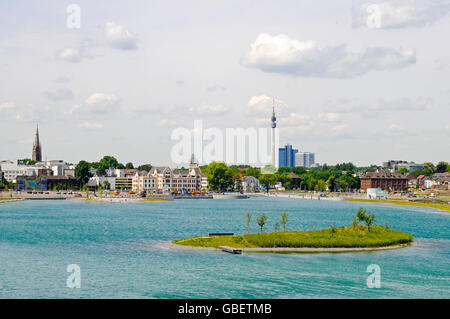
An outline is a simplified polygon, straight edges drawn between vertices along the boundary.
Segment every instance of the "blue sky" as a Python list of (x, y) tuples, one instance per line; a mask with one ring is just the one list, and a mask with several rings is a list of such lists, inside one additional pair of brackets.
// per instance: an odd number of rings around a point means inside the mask
[(81, 29), (70, 29), (66, 26), (68, 1), (0, 1), (0, 159), (31, 157), (31, 145), (36, 123), (40, 126), (44, 158), (77, 162), (82, 159), (93, 161), (105, 155), (114, 155), (122, 162), (171, 164), (170, 151), (175, 142), (170, 139), (171, 132), (178, 127), (192, 128), (194, 120), (202, 119), (205, 127), (256, 127), (268, 125), (272, 96), (277, 102), (281, 143), (289, 142), (301, 150), (315, 152), (318, 162), (331, 164), (351, 161), (362, 166), (392, 159), (402, 159), (416, 162), (450, 160), (450, 44), (447, 39), (450, 28), (449, 1), (372, 1), (380, 18), (375, 28), (365, 1), (295, 1), (78, 1), (81, 11)]

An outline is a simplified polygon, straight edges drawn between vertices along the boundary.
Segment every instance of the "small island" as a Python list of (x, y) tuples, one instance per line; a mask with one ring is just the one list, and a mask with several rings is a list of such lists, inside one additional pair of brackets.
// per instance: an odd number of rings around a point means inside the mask
[[(359, 209), (355, 216), (352, 226), (337, 227), (334, 225), (329, 228), (320, 230), (298, 231), (286, 231), (287, 214), (282, 214), (282, 219), (283, 231), (277, 231), (269, 233), (264, 233), (263, 228), (268, 216), (260, 215), (257, 220), (261, 232), (257, 234), (251, 234), (227, 236), (205, 236), (172, 241), (172, 247), (196, 249), (194, 248), (200, 248), (219, 249), (219, 247), (227, 247), (238, 248), (245, 252), (343, 252), (377, 250), (399, 248), (404, 247), (412, 243), (414, 237), (410, 234), (395, 230), (390, 229), (387, 224), (383, 226), (377, 225), (372, 225), (376, 218), (375, 214), (368, 214), (364, 209)], [(359, 223), (363, 221), (366, 225)]]

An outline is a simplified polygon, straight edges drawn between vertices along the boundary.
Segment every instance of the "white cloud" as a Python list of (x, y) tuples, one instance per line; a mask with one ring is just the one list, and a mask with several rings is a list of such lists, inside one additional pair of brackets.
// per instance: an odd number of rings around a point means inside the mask
[(219, 115), (224, 114), (229, 110), (223, 105), (200, 105), (202, 106), (195, 107), (191, 107), (189, 108), (189, 112), (194, 114), (201, 115)]
[(288, 108), (287, 104), (280, 100), (275, 99), (275, 101), (271, 97), (264, 95), (258, 96), (253, 96), (248, 103), (248, 110), (250, 114), (255, 115), (263, 115), (270, 116), (272, 113), (272, 108), (274, 102), (275, 104), (275, 111), (278, 116), (282, 112), (287, 110)]
[(95, 93), (86, 98), (85, 105), (89, 108), (91, 112), (96, 113), (109, 113), (115, 111), (119, 108), (119, 100), (116, 96), (112, 94), (99, 93)]
[(292, 39), (287, 36), (282, 34), (275, 36), (268, 34), (260, 34), (251, 46), (251, 50), (242, 58), (242, 64), (248, 67), (259, 69), (264, 72), (284, 74), (299, 77), (347, 78), (350, 78), (363, 75), (373, 70), (379, 71), (392, 70), (404, 68), (416, 62), (415, 50), (410, 49), (404, 49), (396, 50), (391, 48), (379, 47), (371, 47), (360, 53), (354, 53), (348, 52), (345, 44), (327, 47), (318, 45), (315, 41), (306, 41), (304, 42)]
[(108, 22), (105, 26), (105, 35), (108, 42), (112, 47), (123, 50), (134, 50), (138, 49), (138, 39), (128, 30), (124, 28), (124, 27), (113, 22)]
[(53, 120), (56, 116), (57, 118), (58, 110), (53, 107), (47, 106), (49, 105), (40, 106), (33, 104), (29, 104), (15, 108), (14, 109), (14, 113), (10, 116), (17, 121), (22, 122), (28, 122), (28, 123), (32, 122), (36, 123), (37, 122), (43, 122), (47, 120), (51, 117)]
[(81, 61), (81, 55), (79, 50), (72, 48), (66, 48), (57, 53), (57, 59), (68, 62), (76, 63)]
[(311, 122), (311, 116), (306, 114), (292, 113), (291, 112), (288, 116), (284, 117), (280, 117), (278, 120), (282, 127), (283, 126), (289, 125), (294, 126), (298, 126), (302, 124), (306, 124)]
[(58, 88), (57, 90), (50, 92), (46, 92), (45, 95), (51, 100), (56, 102), (58, 101), (71, 100), (74, 96), (73, 92), (70, 89), (66, 88)]
[(87, 98), (83, 104), (78, 104), (73, 106), (69, 113), (70, 114), (87, 114), (104, 115), (118, 111), (120, 107), (120, 101), (116, 96), (112, 94), (98, 93), (94, 93)]
[(450, 4), (448, 1), (432, 0), (417, 0), (413, 1), (407, 0), (392, 0), (388, 1), (369, 2), (354, 6), (352, 9), (352, 22), (354, 28), (361, 27), (365, 27), (377, 29), (390, 29), (408, 27), (421, 27), (432, 24), (447, 15), (450, 10)]
[(103, 128), (103, 124), (96, 122), (91, 122), (85, 121), (80, 124), (79, 127), (87, 129), (101, 129)]

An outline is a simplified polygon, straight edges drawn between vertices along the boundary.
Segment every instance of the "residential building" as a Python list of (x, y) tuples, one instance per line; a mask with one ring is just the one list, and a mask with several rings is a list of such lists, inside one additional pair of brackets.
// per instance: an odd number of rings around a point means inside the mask
[(383, 166), (386, 168), (393, 168), (394, 165), (402, 164), (406, 164), (408, 163), (407, 161), (399, 160), (390, 160), (388, 161), (383, 163)]
[(208, 184), (206, 174), (202, 174), (198, 164), (193, 155), (187, 169), (181, 170), (172, 170), (169, 166), (161, 167), (153, 167), (147, 174), (145, 171), (141, 172), (136, 172), (133, 177), (133, 191), (140, 191), (144, 190), (148, 192), (167, 193), (192, 193), (207, 190)]
[(384, 172), (377, 171), (375, 172), (369, 172), (364, 175), (361, 179), (361, 190), (366, 190), (370, 188), (379, 188), (383, 190), (398, 192), (401, 191), (406, 191), (408, 188), (408, 179), (406, 175), (400, 173), (396, 173)]
[(96, 187), (100, 186), (105, 189), (114, 190), (116, 189), (116, 177), (100, 176), (94, 176), (89, 179), (87, 186), (92, 187)]
[(309, 168), (313, 165), (315, 164), (315, 153), (305, 152), (300, 152), (295, 155), (295, 166), (298, 167), (304, 167)]
[(406, 168), (413, 172), (424, 169), (424, 165), (422, 164), (418, 164), (411, 162), (409, 162), (404, 163), (397, 163), (392, 166), (394, 172), (400, 169), (401, 168)]
[(286, 167), (284, 166), (291, 167), (295, 167), (296, 165), (295, 161), (298, 150), (292, 148), (292, 145), (288, 144), (283, 147), (284, 148), (279, 148), (279, 167)]
[(150, 194), (155, 193), (157, 189), (156, 186), (157, 179), (153, 176), (150, 175), (149, 172), (145, 171), (137, 171), (133, 177), (132, 188), (133, 191), (138, 192), (143, 192), (143, 191)]
[(16, 183), (16, 178), (19, 176), (44, 176), (48, 175), (48, 170), (45, 166), (39, 165), (26, 165), (22, 164), (19, 160), (15, 162), (11, 161), (4, 161), (0, 162), (0, 169), (3, 173), (5, 179), (9, 182)]

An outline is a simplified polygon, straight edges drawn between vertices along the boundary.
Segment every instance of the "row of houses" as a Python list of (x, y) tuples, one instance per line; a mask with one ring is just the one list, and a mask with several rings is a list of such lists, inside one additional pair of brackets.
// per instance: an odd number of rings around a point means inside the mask
[(361, 181), (361, 190), (374, 189), (379, 189), (394, 192), (404, 192), (408, 190), (408, 188), (435, 189), (441, 189), (445, 190), (450, 189), (450, 173), (436, 173), (430, 176), (421, 175), (417, 177), (413, 174), (393, 173), (389, 171), (382, 171), (378, 170), (374, 172), (369, 172), (360, 177)]
[(423, 189), (450, 190), (450, 175), (449, 171), (444, 173), (436, 173), (431, 176), (427, 176), (423, 175), (418, 176), (416, 180), (416, 185)]

